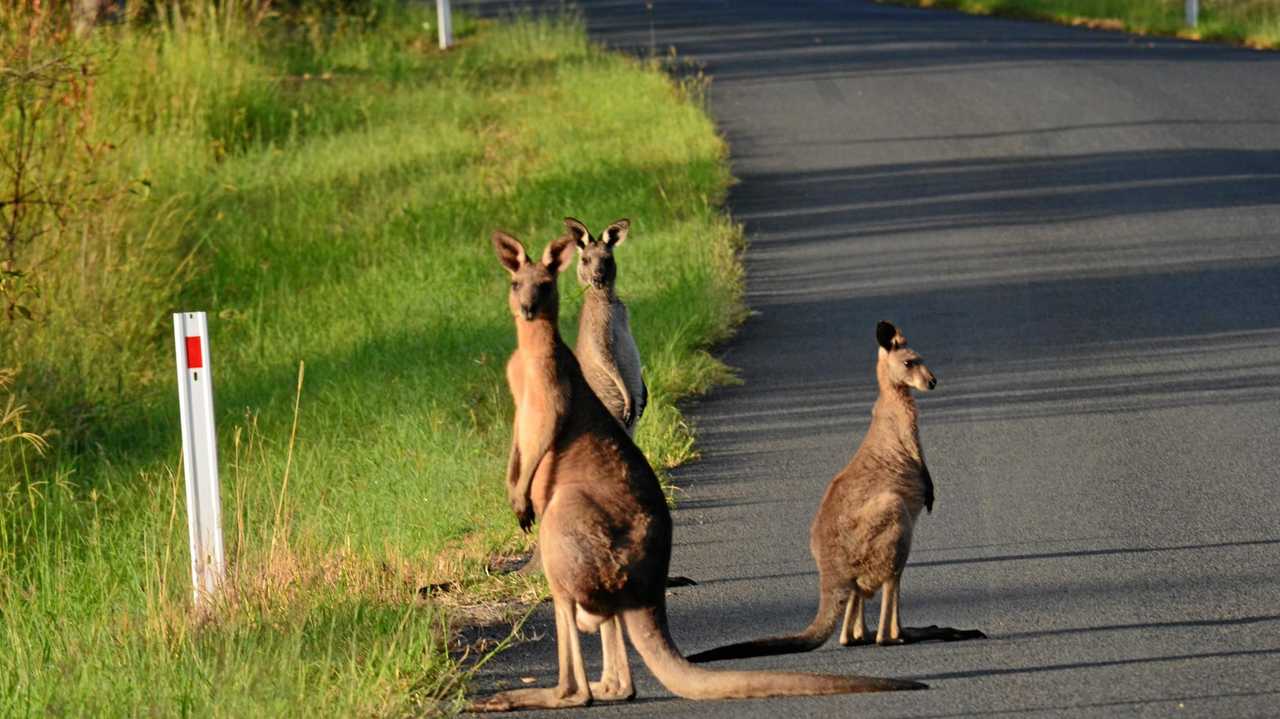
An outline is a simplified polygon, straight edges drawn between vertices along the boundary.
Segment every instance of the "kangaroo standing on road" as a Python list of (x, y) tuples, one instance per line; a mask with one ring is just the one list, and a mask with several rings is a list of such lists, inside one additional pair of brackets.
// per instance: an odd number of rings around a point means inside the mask
[(597, 240), (582, 222), (570, 217), (564, 221), (580, 252), (577, 274), (578, 282), (586, 288), (580, 319), (575, 353), (587, 382), (608, 410), (632, 437), (647, 403), (647, 389), (642, 378), (640, 357), (636, 343), (630, 331), (628, 311), (624, 303), (617, 297), (615, 289), (617, 270), (613, 250), (626, 240), (630, 222), (624, 218), (611, 223)]
[(864, 616), (864, 600), (882, 590), (881, 611), (875, 641), (881, 645), (902, 644), (933, 639), (951, 641), (985, 637), (983, 632), (942, 627), (902, 628), (899, 622), (899, 594), (901, 577), (908, 559), (914, 525), (922, 508), (931, 513), (935, 492), (918, 437), (918, 408), (909, 390), (928, 391), (936, 387), (937, 379), (893, 324), (882, 321), (877, 325), (878, 357), (876, 369), (879, 391), (866, 437), (852, 459), (828, 486), (811, 529), (811, 547), (820, 575), (820, 602), (816, 618), (801, 634), (740, 643), (708, 650), (689, 657), (689, 661), (696, 662), (810, 651), (820, 646), (832, 635), (843, 605), (844, 619), (840, 635), (841, 645), (869, 643)]
[[(518, 345), (507, 366), (507, 378), (517, 406), (507, 488), (512, 507), (523, 529), (540, 516), (539, 540), (556, 619), (560, 679), (555, 687), (507, 690), (473, 702), (468, 710), (482, 711), (583, 706), (594, 700), (624, 700), (634, 697), (622, 624), (648, 668), (670, 691), (683, 697), (697, 699), (825, 694), (925, 688), (916, 682), (872, 678), (765, 672), (715, 672), (692, 666), (680, 655), (668, 631), (664, 585), (670, 558), (672, 523), (661, 487), (645, 458), (587, 384), (576, 359), (559, 335), (556, 278), (572, 261), (574, 242), (568, 237), (551, 242), (539, 263), (530, 261), (521, 242), (503, 233), (492, 238), (499, 260), (511, 275), (509, 305), (515, 318)], [(588, 683), (578, 633), (599, 628), (605, 662), (600, 682)]]

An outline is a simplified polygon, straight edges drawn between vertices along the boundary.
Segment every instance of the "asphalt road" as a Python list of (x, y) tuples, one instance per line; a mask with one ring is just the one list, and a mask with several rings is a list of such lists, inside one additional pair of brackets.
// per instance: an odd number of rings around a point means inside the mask
[[(1280, 54), (852, 2), (657, 2), (652, 14), (654, 46), (703, 63), (714, 80), (709, 107), (728, 137), (738, 184), (728, 205), (747, 230), (748, 303), (756, 313), (723, 352), (745, 381), (690, 406), (704, 458), (677, 473), (680, 497), (672, 570), (701, 582), (672, 592), (669, 608), (676, 641), (689, 653), (732, 641), (801, 629), (816, 608), (816, 574), (808, 549), (808, 525), (827, 482), (843, 466), (865, 431), (874, 394), (875, 321), (897, 322), (941, 381), (921, 402), (921, 434), (939, 496), (934, 513), (921, 521), (902, 591), (905, 622), (984, 629), (990, 640), (893, 648), (841, 648), (833, 641), (817, 652), (715, 665), (921, 678), (932, 690), (893, 695), (694, 703), (671, 697), (631, 654), (640, 697), (630, 704), (587, 708), (591, 716), (789, 717), (794, 716), (1280, 716), (1280, 402)], [(592, 35), (616, 47), (648, 49), (651, 25), (641, 0), (583, 3)], [(555, 680), (555, 649), (545, 637), (502, 655), (481, 675), (477, 690)], [(586, 638), (589, 666), (598, 672), (599, 642)], [(534, 634), (551, 635), (547, 611), (534, 622)]]

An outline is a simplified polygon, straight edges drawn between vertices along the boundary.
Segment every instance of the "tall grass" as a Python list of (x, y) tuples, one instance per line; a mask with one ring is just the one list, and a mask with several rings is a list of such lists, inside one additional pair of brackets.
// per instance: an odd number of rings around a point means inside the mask
[(1175, 35), (1188, 38), (1237, 43), (1260, 49), (1280, 48), (1280, 4), (1273, 0), (1201, 0), (1197, 28), (1185, 27), (1185, 4), (1183, 0), (890, 0), (902, 4), (957, 9), (966, 12), (1038, 19), (1071, 24), (1086, 24), (1144, 34)]
[[(619, 250), (620, 291), (630, 305), (652, 395), (638, 441), (659, 468), (691, 457), (692, 437), (673, 400), (730, 377), (704, 348), (729, 332), (740, 312), (736, 230), (718, 211), (728, 180), (724, 148), (692, 88), (647, 67), (592, 47), (574, 20), (522, 19), (485, 26), (460, 18), (461, 47), (444, 54), (433, 48), (429, 14), (391, 4), (364, 16), (229, 22), (214, 11), (99, 30), (96, 125), (115, 147), (99, 178), (131, 189), (104, 219), (112, 230), (85, 243), (68, 236), (46, 264), (37, 322), (0, 325), (0, 367), (22, 366), (11, 391), (28, 410), (26, 426), (55, 427), (47, 457), (21, 441), (0, 448), (0, 714), (386, 715), (447, 707), (463, 687), (452, 630), (458, 611), (419, 596), (418, 587), (446, 579), (469, 589), (459, 599), (537, 594), (536, 585), (488, 576), (487, 557), (525, 546), (505, 507), (500, 481), (511, 411), (501, 369), (514, 343), (501, 272), (486, 238), (498, 226), (539, 247), (558, 234), (567, 213), (595, 225), (630, 216), (633, 239)], [(230, 584), (210, 613), (192, 614), (168, 312), (210, 310)], [(565, 278), (561, 327), (572, 343), (581, 293)]]

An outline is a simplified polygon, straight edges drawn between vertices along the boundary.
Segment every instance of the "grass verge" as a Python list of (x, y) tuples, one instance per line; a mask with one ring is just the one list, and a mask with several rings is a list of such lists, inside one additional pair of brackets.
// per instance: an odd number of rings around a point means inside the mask
[[(515, 343), (502, 273), (487, 241), (492, 228), (504, 227), (540, 250), (570, 213), (596, 227), (624, 215), (632, 220), (632, 239), (619, 250), (619, 292), (628, 302), (652, 397), (637, 440), (656, 467), (671, 467), (692, 456), (692, 434), (673, 402), (731, 377), (705, 349), (728, 334), (741, 315), (737, 230), (719, 210), (729, 178), (725, 147), (701, 106), (698, 87), (590, 45), (575, 20), (524, 19), (482, 25), (459, 18), (461, 46), (445, 54), (433, 49), (429, 14), (388, 4), (376, 15), (257, 25), (221, 15), (225, 3), (199, 14), (103, 29), (95, 36), (94, 124), (115, 150), (98, 168), (98, 181), (131, 189), (81, 229), (51, 234), (31, 259), (41, 283), (33, 321), (0, 324), (0, 366), (20, 369), (1, 386), (30, 427), (52, 427), (46, 454), (24, 440), (0, 445), (0, 715), (399, 715), (449, 707), (464, 686), (452, 638), (458, 611), (417, 594), (428, 582), (457, 581), (473, 601), (537, 595), (537, 586), (488, 575), (487, 558), (523, 547), (500, 488), (511, 410), (501, 368)], [(210, 613), (192, 615), (168, 312), (210, 310), (230, 586)], [(572, 344), (581, 294), (570, 280), (562, 284), (562, 329)]]
[(1224, 42), (1243, 45), (1257, 49), (1275, 49), (1280, 47), (1280, 4), (1270, 0), (1205, 0), (1201, 2), (1197, 28), (1185, 27), (1184, 0), (878, 0), (893, 4), (951, 9), (973, 14), (994, 15), (1126, 31), (1137, 34), (1175, 36), (1187, 39)]

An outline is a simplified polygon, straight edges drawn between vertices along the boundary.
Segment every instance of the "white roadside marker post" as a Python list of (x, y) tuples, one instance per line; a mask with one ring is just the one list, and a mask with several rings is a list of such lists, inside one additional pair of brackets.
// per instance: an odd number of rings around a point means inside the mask
[(436, 0), (438, 27), (439, 45), (440, 49), (447, 49), (453, 44), (452, 21), (451, 17), (450, 0)]
[(220, 515), (221, 511), (217, 463), (217, 450), (206, 313), (202, 312), (184, 312), (173, 315), (186, 494), (195, 606), (200, 606), (217, 588), (224, 577), (225, 567)]
[(1190, 28), (1196, 28), (1198, 24), (1198, 18), (1199, 4), (1198, 0), (1185, 0), (1185, 5), (1184, 9), (1185, 21), (1186, 26)]

